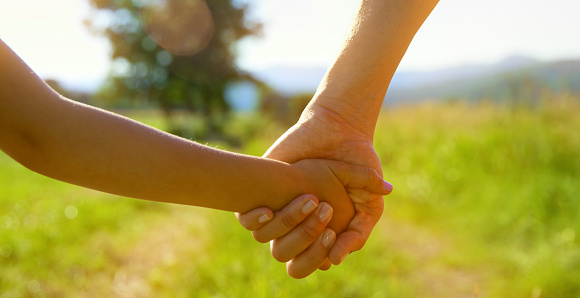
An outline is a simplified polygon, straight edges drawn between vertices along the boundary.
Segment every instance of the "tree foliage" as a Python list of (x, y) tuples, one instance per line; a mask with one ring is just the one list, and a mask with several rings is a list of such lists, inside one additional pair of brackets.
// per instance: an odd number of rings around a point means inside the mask
[(88, 26), (94, 33), (104, 35), (111, 43), (112, 70), (99, 95), (103, 100), (125, 106), (144, 105), (156, 105), (162, 109), (170, 124), (174, 133), (179, 133), (184, 129), (171, 120), (177, 111), (192, 113), (205, 119), (205, 133), (218, 132), (229, 110), (229, 106), (224, 97), (224, 91), (228, 84), (234, 81), (251, 78), (237, 69), (234, 64), (235, 54), (234, 44), (242, 37), (253, 34), (259, 29), (259, 25), (250, 23), (244, 18), (247, 8), (227, 0), (89, 0), (93, 9), (87, 21)]

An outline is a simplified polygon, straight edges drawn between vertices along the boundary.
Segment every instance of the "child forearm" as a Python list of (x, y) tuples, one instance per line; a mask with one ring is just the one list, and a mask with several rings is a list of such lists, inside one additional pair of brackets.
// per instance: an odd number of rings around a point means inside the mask
[(278, 209), (282, 204), (272, 204), (277, 200), (285, 197), (289, 200), (301, 194), (298, 189), (292, 189), (291, 185), (297, 185), (291, 167), (286, 163), (240, 155), (215, 149), (173, 136), (125, 118), (110, 113), (74, 103), (66, 103), (59, 113), (45, 119), (42, 128), (36, 131), (39, 150), (30, 162), (30, 167), (37, 172), (59, 180), (119, 195), (149, 200), (200, 206), (233, 211), (247, 211), (254, 207), (265, 206)]
[(272, 160), (240, 155), (215, 149), (176, 137), (118, 115), (65, 99), (54, 92), (19, 59), (7, 46), (0, 42), (0, 140), (0, 148), (25, 166), (37, 172), (55, 179), (114, 194), (142, 199), (192, 205), (243, 212), (259, 206), (266, 206), (277, 209), (305, 191), (304, 182), (288, 164)]

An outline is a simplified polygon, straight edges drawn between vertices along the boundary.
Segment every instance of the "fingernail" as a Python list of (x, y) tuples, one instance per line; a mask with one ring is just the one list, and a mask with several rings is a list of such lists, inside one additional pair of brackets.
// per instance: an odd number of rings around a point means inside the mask
[(264, 214), (258, 218), (258, 222), (260, 223), (263, 223), (271, 219), (269, 215), (268, 214)]
[(321, 221), (325, 222), (329, 220), (332, 214), (332, 209), (328, 204), (324, 204), (321, 208), (318, 215)]
[(316, 202), (313, 200), (309, 200), (302, 208), (302, 212), (303, 214), (307, 214), (313, 211), (317, 206)]
[(385, 189), (390, 192), (393, 190), (393, 185), (386, 181), (383, 181), (383, 185), (384, 189)]
[(323, 246), (327, 247), (327, 248), (331, 247), (334, 243), (335, 239), (335, 233), (331, 230), (327, 230), (324, 235), (322, 241)]

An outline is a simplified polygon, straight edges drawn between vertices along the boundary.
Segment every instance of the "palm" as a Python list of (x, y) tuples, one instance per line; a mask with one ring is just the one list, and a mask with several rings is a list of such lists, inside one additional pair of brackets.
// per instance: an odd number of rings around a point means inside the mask
[[(290, 163), (309, 158), (320, 158), (336, 160), (374, 168), (378, 172), (382, 174), (380, 161), (373, 147), (372, 139), (345, 123), (328, 118), (312, 117), (296, 124), (282, 136), (276, 142), (266, 153), (264, 157), (280, 160)], [(360, 249), (364, 244), (374, 226), (382, 214), (383, 208), (383, 201), (381, 195), (371, 195), (365, 192), (350, 192), (349, 195), (354, 205), (356, 214), (352, 219), (346, 231), (339, 235), (335, 245), (330, 253), (329, 258), (334, 264), (339, 263), (342, 256), (349, 252)]]

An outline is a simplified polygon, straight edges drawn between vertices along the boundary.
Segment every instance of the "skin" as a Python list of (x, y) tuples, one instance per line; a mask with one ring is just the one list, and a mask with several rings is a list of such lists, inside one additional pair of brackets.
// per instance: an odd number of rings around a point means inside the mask
[(387, 193), (380, 175), (372, 168), (350, 165), (342, 162), (311, 159), (289, 163), (268, 159), (232, 153), (201, 145), (166, 133), (121, 116), (64, 98), (51, 89), (6, 45), (0, 40), (0, 139), (0, 149), (29, 169), (54, 179), (113, 194), (147, 200), (198, 206), (230, 211), (246, 212), (259, 206), (279, 209), (288, 204), (292, 199), (305, 193), (311, 193), (337, 206), (342, 206), (342, 215), (333, 217), (328, 223), (334, 230), (343, 231), (354, 212), (349, 193), (356, 192), (383, 194)]
[[(362, 0), (356, 12), (340, 52), (322, 80), (314, 97), (304, 111), (298, 123), (288, 130), (267, 152), (264, 157), (291, 162), (306, 158), (322, 158), (342, 161), (373, 168), (382, 175), (380, 161), (373, 146), (374, 131), (382, 103), (390, 81), (415, 34), (437, 4), (438, 0)], [(320, 247), (320, 242), (310, 242), (311, 246), (296, 255), (287, 265), (288, 273), (292, 276), (304, 277), (316, 270), (322, 264), (321, 269), (328, 269), (330, 262), (320, 260), (327, 257), (332, 264), (340, 264), (347, 254), (362, 248), (383, 212), (383, 201), (381, 195), (359, 194), (351, 194), (356, 212), (346, 231), (339, 234), (333, 247), (327, 250), (327, 255)], [(293, 247), (279, 238), (273, 238), (271, 249), (274, 256), (297, 253)], [(281, 226), (279, 230), (288, 230), (282, 237), (305, 234), (304, 226), (298, 225), (291, 230)], [(263, 229), (261, 225), (254, 233), (255, 237), (266, 238), (272, 234), (261, 235)], [(242, 225), (253, 219), (252, 215), (238, 216)], [(318, 226), (309, 228), (319, 231), (324, 223), (319, 221)], [(281, 221), (272, 221), (264, 226), (279, 225)], [(340, 213), (337, 209), (335, 216)]]

